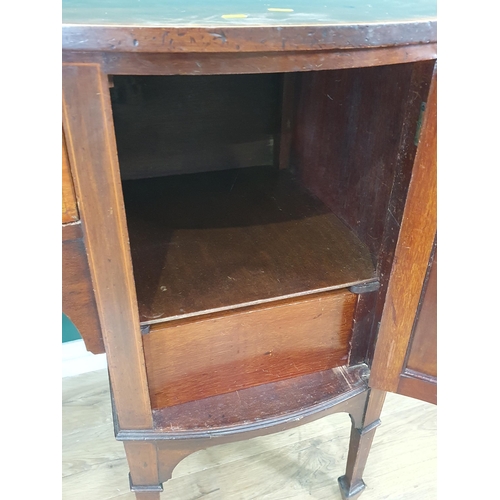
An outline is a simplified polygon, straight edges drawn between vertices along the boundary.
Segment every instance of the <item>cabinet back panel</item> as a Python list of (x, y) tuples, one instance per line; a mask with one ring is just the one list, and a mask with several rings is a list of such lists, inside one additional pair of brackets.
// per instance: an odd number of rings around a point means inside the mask
[(150, 332), (143, 336), (144, 351), (152, 408), (171, 406), (195, 400), (331, 368), (347, 364), (354, 310), (357, 296), (345, 290), (341, 290), (262, 306), (257, 306), (204, 317), (195, 320), (191, 318), (153, 326)]
[(259, 75), (171, 76), (115, 76), (111, 93), (119, 159), (122, 178), (129, 179), (253, 166), (274, 165), (274, 147), (280, 124), (280, 111), (281, 75), (274, 74)]
[[(381, 251), (387, 217), (394, 186), (402, 172), (402, 163), (408, 163), (407, 173), (411, 171), (411, 165), (416, 149), (413, 143), (419, 115), (419, 108), (426, 95), (419, 87), (428, 86), (432, 73), (433, 61), (416, 64), (403, 64), (370, 68), (358, 68), (345, 70), (302, 73), (298, 75), (296, 97), (298, 102), (294, 125), (292, 144), (292, 164), (304, 185), (346, 223), (369, 248), (374, 259), (378, 258)], [(410, 175), (405, 175), (406, 186), (402, 186), (405, 194)], [(416, 71), (420, 78), (420, 82), (414, 82)]]

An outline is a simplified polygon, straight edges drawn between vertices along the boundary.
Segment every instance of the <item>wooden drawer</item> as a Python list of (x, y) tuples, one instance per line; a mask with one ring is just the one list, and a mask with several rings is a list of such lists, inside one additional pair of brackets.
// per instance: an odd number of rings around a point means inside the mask
[(353, 318), (357, 297), (346, 290), (341, 290), (235, 310), (227, 312), (169, 322), (153, 326), (148, 334), (143, 335), (144, 350), (151, 402), (155, 409), (179, 404), (287, 378), (323, 370), (347, 364), (350, 345)]

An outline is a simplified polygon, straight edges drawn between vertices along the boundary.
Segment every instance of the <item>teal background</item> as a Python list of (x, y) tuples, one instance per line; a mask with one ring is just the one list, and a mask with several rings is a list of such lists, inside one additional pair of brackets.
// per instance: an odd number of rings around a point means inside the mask
[(62, 316), (62, 343), (76, 340), (81, 339), (79, 332), (75, 326), (69, 318), (63, 313)]
[[(283, 0), (277, 1), (265, 0), (75, 0), (62, 0), (63, 24), (151, 26), (197, 26), (218, 27), (253, 25), (281, 26), (286, 25), (308, 25), (414, 21), (436, 19), (437, 0), (341, 0)], [(246, 18), (223, 19), (222, 15), (246, 14)], [(268, 8), (289, 8), (293, 12), (269, 12)]]

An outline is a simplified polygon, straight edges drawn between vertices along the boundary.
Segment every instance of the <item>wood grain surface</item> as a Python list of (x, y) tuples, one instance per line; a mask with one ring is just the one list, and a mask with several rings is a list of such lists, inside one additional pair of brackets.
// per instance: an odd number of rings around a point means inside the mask
[(149, 389), (152, 407), (157, 408), (174, 405), (284, 379), (347, 364), (356, 296), (348, 291), (337, 291), (318, 294), (298, 299), (294, 299), (186, 320), (182, 320), (155, 325), (143, 338)]
[(84, 225), (84, 239), (107, 356), (119, 422), (124, 427), (144, 429), (152, 425), (151, 413), (135, 292), (120, 181), (107, 76), (103, 74), (98, 65), (63, 65), (63, 124), (81, 214)]
[[(369, 248), (374, 260), (378, 260), (382, 245), (387, 213), (394, 184), (398, 173), (405, 122), (408, 118), (405, 111), (409, 99), (415, 64), (403, 64), (376, 68), (360, 68), (338, 71), (311, 72), (298, 75), (298, 101), (294, 129), (291, 163), (302, 183), (340, 218)], [(418, 108), (415, 123), (418, 117)]]
[(436, 20), (423, 20), (418, 22), (369, 24), (308, 26), (275, 26), (263, 27), (255, 26), (218, 28), (190, 27), (180, 28), (173, 26), (162, 27), (108, 26), (63, 26), (63, 50), (122, 52), (173, 53), (203, 52), (208, 53), (235, 52), (252, 52), (314, 50), (347, 50), (393, 46), (424, 45), (436, 42)]
[(410, 351), (406, 365), (408, 369), (425, 374), (430, 377), (437, 377), (437, 249), (434, 253), (430, 267), (429, 274), (425, 284), (417, 319), (415, 325), (410, 347)]
[(64, 132), (62, 135), (62, 220), (63, 224), (78, 221), (78, 212), (71, 173), (69, 163), (68, 154), (64, 136)]
[(171, 54), (167, 53), (140, 53), (120, 52), (116, 53), (63, 51), (63, 61), (69, 63), (74, 62), (99, 64), (106, 73), (116, 75), (189, 75), (246, 74), (317, 71), (366, 67), (416, 62), (436, 59), (436, 42), (423, 45), (338, 51), (326, 50), (282, 52), (240, 53), (214, 53), (210, 54), (194, 53)]
[(306, 415), (315, 418), (314, 409), (322, 404), (328, 406), (327, 401), (364, 393), (366, 388), (366, 364), (353, 367), (340, 366), (336, 368), (257, 386), (153, 411), (155, 430), (172, 434), (177, 432), (177, 437), (190, 435), (200, 437), (212, 437), (239, 432), (243, 429), (247, 430), (263, 431), (264, 427), (275, 425), (288, 416), (303, 413), (300, 418), (290, 419), (299, 423)]
[(437, 242), (433, 249), (416, 319), (408, 348), (403, 372), (400, 377), (398, 388), (398, 393), (423, 400), (437, 405)]
[(95, 354), (104, 353), (104, 347), (97, 309), (83, 237), (80, 224), (63, 226), (62, 257), (62, 309), (75, 325), (84, 340), (87, 350)]
[(263, 167), (131, 181), (123, 183), (131, 249), (141, 322), (150, 324), (211, 312), (344, 287), (375, 278), (373, 264), (367, 248), (325, 206), (297, 184), (286, 170)]
[(437, 168), (436, 149), (437, 137), (436, 132), (437, 122), (437, 69), (430, 90), (411, 181), (410, 185), (388, 290), (375, 351), (370, 382), (371, 387), (389, 391), (397, 391), (399, 380), (404, 364), (432, 249), (436, 233), (436, 212)]
[[(213, 500), (248, 500), (257, 498), (265, 500), (303, 500), (313, 498), (320, 500), (342, 500), (335, 479), (344, 473), (351, 425), (347, 414), (334, 414), (317, 421), (280, 433), (213, 447), (188, 456), (174, 469), (173, 478), (166, 484), (161, 498), (175, 500), (203, 497)], [(127, 463), (123, 444), (114, 439), (107, 372), (103, 370), (78, 376), (63, 379), (62, 458), (62, 499), (67, 500), (135, 500), (135, 495), (129, 491)], [(435, 500), (437, 496), (437, 471), (436, 406), (398, 395), (388, 394), (382, 413), (382, 424), (377, 430), (363, 478), (368, 486), (362, 496), (371, 500)]]

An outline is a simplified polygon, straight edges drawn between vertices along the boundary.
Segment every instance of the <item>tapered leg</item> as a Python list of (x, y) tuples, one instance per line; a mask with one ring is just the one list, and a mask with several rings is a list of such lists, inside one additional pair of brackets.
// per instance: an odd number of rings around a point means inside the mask
[(380, 425), (380, 415), (385, 398), (386, 392), (371, 389), (367, 399), (367, 403), (365, 409), (362, 419), (358, 422), (353, 419), (352, 424), (348, 457), (347, 461), (346, 474), (338, 479), (342, 498), (345, 500), (355, 500), (360, 496), (365, 487), (362, 477), (374, 436), (376, 428)]
[(131, 490), (135, 492), (136, 500), (160, 500), (160, 494), (163, 489), (162, 485), (159, 481), (158, 463), (156, 446), (152, 443), (138, 442), (125, 442), (124, 444), (130, 471), (129, 477)]
[(160, 492), (140, 492), (137, 491), (135, 492), (136, 500), (160, 500)]

